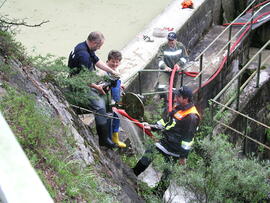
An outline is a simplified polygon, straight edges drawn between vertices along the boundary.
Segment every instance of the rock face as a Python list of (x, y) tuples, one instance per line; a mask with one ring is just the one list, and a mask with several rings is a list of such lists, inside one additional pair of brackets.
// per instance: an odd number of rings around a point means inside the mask
[[(82, 167), (91, 166), (98, 169), (98, 171), (102, 171), (106, 174), (103, 182), (107, 184), (99, 187), (104, 188), (110, 188), (116, 186), (120, 188), (116, 194), (113, 192), (107, 190), (105, 191), (120, 202), (144, 202), (142, 198), (136, 193), (136, 178), (131, 169), (122, 162), (117, 151), (109, 150), (101, 150), (97, 144), (95, 136), (73, 111), (66, 100), (64, 98), (61, 92), (56, 87), (49, 83), (40, 82), (41, 73), (34, 67), (23, 65), (19, 60), (8, 60), (1, 56), (0, 59), (0, 64), (5, 64), (9, 66), (10, 70), (6, 72), (0, 69), (0, 84), (6, 83), (24, 92), (31, 94), (35, 98), (36, 104), (44, 109), (46, 109), (44, 113), (49, 114), (51, 117), (58, 118), (63, 125), (67, 127), (70, 133), (69, 134), (75, 141), (76, 149), (74, 149), (73, 159), (77, 161)], [(0, 88), (0, 96), (5, 94), (4, 88)]]
[(232, 0), (222, 0), (222, 4), (223, 14), (224, 23), (226, 23), (230, 22), (234, 19), (235, 15), (234, 1)]

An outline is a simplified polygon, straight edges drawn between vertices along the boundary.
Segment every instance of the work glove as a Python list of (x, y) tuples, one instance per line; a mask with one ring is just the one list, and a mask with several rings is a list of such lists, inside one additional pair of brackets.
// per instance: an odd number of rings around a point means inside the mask
[(149, 126), (150, 126), (152, 131), (159, 131), (164, 129), (164, 127), (158, 124), (149, 124)]

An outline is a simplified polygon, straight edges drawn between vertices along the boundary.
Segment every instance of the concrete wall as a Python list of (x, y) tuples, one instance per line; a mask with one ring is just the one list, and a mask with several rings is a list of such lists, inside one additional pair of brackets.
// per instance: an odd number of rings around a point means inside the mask
[[(176, 30), (177, 34), (177, 39), (183, 43), (186, 47), (189, 52), (209, 29), (210, 29), (212, 25), (218, 22), (220, 17), (221, 1), (209, 0), (205, 0), (201, 5), (192, 11), (192, 15), (184, 22), (182, 22), (178, 30)], [(158, 76), (158, 72), (141, 72), (141, 84), (143, 92), (147, 92), (153, 89), (157, 81)], [(139, 93), (139, 80), (136, 76), (129, 85), (127, 90), (132, 92)], [(156, 56), (157, 50), (153, 50), (153, 55), (151, 59), (147, 65), (143, 69), (157, 69), (157, 65)]]
[[(270, 70), (268, 67), (268, 71), (265, 72), (265, 75), (268, 75), (266, 82), (261, 83), (260, 88), (255, 88), (255, 81), (250, 86), (246, 88), (249, 93), (249, 97), (244, 102), (243, 100), (244, 105), (242, 107), (240, 111), (245, 114), (254, 119), (267, 125), (269, 125), (269, 115), (270, 93), (269, 89), (270, 85), (269, 75)], [(245, 128), (247, 125), (246, 135), (262, 143), (267, 144), (268, 140), (266, 139), (266, 135), (265, 128), (259, 125), (254, 122), (250, 121), (247, 123), (245, 118), (241, 116), (237, 116), (232, 122), (230, 126), (240, 131), (241, 132), (245, 132)], [(231, 133), (231, 141), (242, 148), (244, 153), (253, 153), (260, 154), (261, 152), (259, 145), (254, 142), (247, 139), (240, 135), (229, 130), (224, 133)], [(264, 154), (265, 158), (270, 159), (270, 154), (269, 150), (265, 150)], [(268, 145), (269, 147), (269, 142)]]
[[(165, 9), (163, 13), (151, 22), (146, 29), (139, 33), (137, 38), (136, 38), (126, 47), (122, 51), (124, 56), (123, 63), (120, 68), (122, 79), (130, 91), (138, 93), (138, 84), (137, 71), (145, 69), (157, 69), (156, 54), (160, 45), (167, 41), (166, 38), (161, 38), (155, 37), (152, 35), (154, 27), (172, 27), (178, 36), (178, 40), (182, 42), (190, 50), (211, 26), (213, 22), (219, 17), (215, 12), (220, 10), (220, 0), (217, 1), (213, 0), (199, 0), (194, 2), (194, 9), (182, 9), (179, 1), (173, 1), (169, 7)], [(152, 89), (157, 79), (157, 73), (142, 73), (143, 87), (145, 91)], [(143, 35), (149, 35), (155, 42), (146, 42), (141, 39)]]

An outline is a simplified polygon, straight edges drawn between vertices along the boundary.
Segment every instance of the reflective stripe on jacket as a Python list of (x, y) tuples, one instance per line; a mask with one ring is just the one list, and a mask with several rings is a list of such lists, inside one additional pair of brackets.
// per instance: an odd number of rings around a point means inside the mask
[[(172, 116), (178, 120), (180, 120), (184, 118), (186, 116), (192, 113), (198, 115), (199, 119), (200, 117), (200, 115), (197, 110), (195, 106), (192, 106), (191, 108), (184, 110), (180, 110), (176, 112), (176, 113)], [(159, 126), (163, 126), (166, 130), (168, 130), (173, 127), (174, 127), (176, 123), (175, 119), (173, 119), (171, 124), (168, 124), (171, 122), (166, 122), (162, 119), (157, 122), (157, 123)]]
[(176, 44), (174, 48), (170, 47), (167, 42), (160, 46), (157, 56), (158, 66), (160, 69), (164, 69), (167, 66), (171, 68), (173, 68), (175, 64), (177, 64), (181, 67), (183, 68), (183, 66), (187, 63), (188, 59), (188, 55), (186, 49), (182, 43), (180, 42), (176, 42)]

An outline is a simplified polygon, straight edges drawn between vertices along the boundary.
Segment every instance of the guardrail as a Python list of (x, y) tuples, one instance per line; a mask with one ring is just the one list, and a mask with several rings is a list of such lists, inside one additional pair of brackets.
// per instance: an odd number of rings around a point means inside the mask
[[(270, 150), (270, 147), (246, 135), (248, 133), (243, 133), (236, 129), (219, 120), (220, 115), (226, 110), (228, 110), (245, 118), (246, 119), (246, 123), (250, 122), (254, 122), (262, 127), (270, 130), (270, 126), (269, 126), (258, 121), (238, 111), (240, 102), (240, 96), (244, 89), (251, 81), (257, 74), (256, 81), (256, 86), (253, 88), (259, 88), (260, 80), (260, 74), (261, 68), (270, 58), (270, 56), (267, 56), (262, 62), (261, 59), (262, 51), (270, 44), (270, 40), (268, 40), (264, 45), (246, 64), (232, 79), (214, 98), (210, 100), (211, 102), (211, 110), (212, 114), (214, 114), (215, 109), (220, 108), (215, 114), (215, 115), (212, 115), (213, 121), (239, 134), (256, 143), (269, 150)], [(257, 57), (258, 59), (258, 65), (256, 69), (245, 82), (241, 85), (241, 77), (242, 75), (248, 67)], [(225, 101), (225, 104), (220, 103), (219, 101), (226, 91), (230, 90), (233, 94), (229, 99), (228, 101)], [(236, 109), (229, 107), (236, 99), (236, 103), (235, 107)], [(244, 127), (243, 132), (247, 132), (247, 123)], [(232, 87), (237, 81), (236, 89)]]
[[(206, 65), (205, 64), (206, 68), (203, 69), (203, 58), (205, 53), (210, 47), (214, 45), (214, 44), (229, 28), (229, 37), (228, 41), (222, 48), (215, 56), (219, 56), (225, 49), (227, 46), (227, 57), (225, 58), (225, 62), (228, 66), (228, 63), (230, 56), (239, 46), (241, 40), (252, 25), (253, 20), (254, 16), (258, 14), (262, 9), (270, 3), (267, 3), (261, 7), (254, 13), (254, 9), (250, 9), (254, 4), (257, 0), (253, 0), (246, 8), (246, 9), (233, 20), (214, 40), (196, 57), (195, 60), (196, 62), (199, 58), (199, 70), (198, 74), (194, 77), (194, 81), (195, 80), (199, 79), (198, 84), (198, 88), (194, 91), (196, 92), (203, 87), (202, 80), (202, 75), (210, 66), (211, 62)], [(251, 10), (252, 12), (251, 16), (248, 20), (237, 33), (233, 36), (231, 36), (232, 28), (233, 24), (245, 13)], [(151, 70), (147, 69), (149, 70), (142, 70), (138, 72), (135, 76), (138, 76), (139, 80), (139, 93), (142, 95), (147, 95), (164, 93), (164, 91), (160, 92), (154, 92), (142, 93), (141, 82), (141, 72), (165, 72), (161, 70)], [(235, 42), (232, 48), (231, 46), (232, 40), (233, 40), (247, 27), (248, 25), (248, 27), (244, 33), (238, 38), (236, 44)], [(183, 85), (183, 80), (184, 74), (182, 72), (181, 80), (181, 85)], [(185, 70), (189, 67), (187, 67), (179, 71), (185, 72)], [(165, 93), (167, 92), (166, 90)]]
[(53, 203), (53, 201), (31, 164), (12, 132), (1, 113), (0, 114), (0, 202), (3, 203), (23, 202), (28, 203)]

